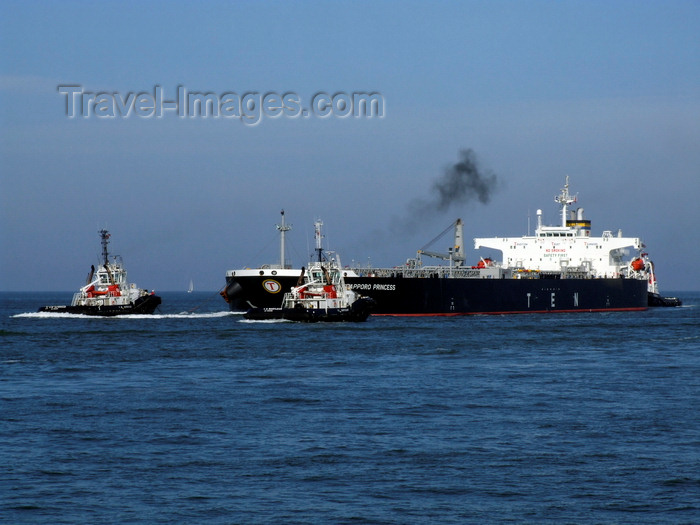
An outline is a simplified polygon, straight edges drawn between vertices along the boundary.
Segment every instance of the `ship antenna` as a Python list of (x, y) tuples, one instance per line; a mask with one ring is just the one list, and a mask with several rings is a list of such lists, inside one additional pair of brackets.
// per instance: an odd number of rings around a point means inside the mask
[(110, 235), (108, 230), (103, 229), (99, 231), (101, 237), (102, 251), (102, 255), (105, 267), (109, 262), (109, 255), (107, 246), (109, 242)]
[(293, 228), (291, 225), (287, 225), (285, 221), (285, 213), (283, 209), (281, 211), (282, 220), (281, 218), (281, 224), (276, 226), (280, 233), (280, 268), (286, 268), (285, 259), (286, 259), (285, 252), (285, 233)]

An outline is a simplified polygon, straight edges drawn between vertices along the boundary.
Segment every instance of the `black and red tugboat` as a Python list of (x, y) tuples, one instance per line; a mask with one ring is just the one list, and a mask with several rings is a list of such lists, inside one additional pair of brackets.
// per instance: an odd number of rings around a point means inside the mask
[(110, 235), (108, 231), (103, 229), (99, 232), (102, 246), (102, 262), (97, 268), (93, 265), (86, 281), (86, 285), (76, 292), (70, 305), (51, 305), (42, 307), (37, 311), (42, 312), (65, 313), (98, 316), (112, 316), (134, 314), (152, 314), (161, 302), (161, 298), (152, 291), (138, 288), (136, 284), (127, 282), (127, 273), (120, 258), (115, 256), (111, 263), (107, 246), (109, 242)]

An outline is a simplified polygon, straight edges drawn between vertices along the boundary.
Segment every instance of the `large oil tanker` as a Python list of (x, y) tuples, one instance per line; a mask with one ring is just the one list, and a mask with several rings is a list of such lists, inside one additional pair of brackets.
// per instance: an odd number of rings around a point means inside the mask
[[(604, 231), (600, 237), (591, 237), (591, 220), (585, 219), (582, 208), (573, 209), (578, 197), (570, 195), (568, 176), (565, 186), (554, 198), (561, 208), (561, 224), (556, 226), (542, 225), (542, 212), (538, 209), (536, 234), (517, 237), (474, 238), (474, 249), (489, 248), (503, 253), (500, 261), (480, 257), (475, 265), (467, 265), (464, 247), (463, 223), (459, 218), (454, 224), (454, 245), (444, 254), (419, 250), (416, 258), (409, 259), (404, 265), (391, 268), (343, 268), (347, 287), (376, 300), (373, 315), (429, 316), (562, 312), (623, 311), (645, 310), (648, 306), (679, 306), (681, 301), (672, 297), (662, 297), (659, 293), (654, 267), (639, 238), (622, 236), (621, 232)], [(285, 234), (289, 229), (282, 211), (282, 222), (278, 227), (281, 237), (281, 264), (226, 271), (226, 284), (221, 294), (233, 310), (247, 310), (252, 307), (279, 307), (284, 293), (296, 284), (302, 270), (285, 266)], [(316, 224), (317, 256), (322, 259), (320, 221)], [(428, 265), (423, 263), (423, 257), (443, 258), (443, 265)]]

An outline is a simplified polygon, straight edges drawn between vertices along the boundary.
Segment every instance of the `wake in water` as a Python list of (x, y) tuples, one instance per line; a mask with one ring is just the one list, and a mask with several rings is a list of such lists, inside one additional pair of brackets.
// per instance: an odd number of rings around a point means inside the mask
[(295, 322), (285, 319), (260, 319), (262, 320), (246, 319), (244, 318), (239, 320), (239, 322), (244, 323), (260, 323), (267, 324), (282, 323)]
[(185, 311), (175, 314), (135, 314), (112, 316), (95, 316), (80, 314), (76, 314), (52, 312), (31, 312), (16, 314), (11, 318), (42, 318), (55, 319), (59, 318), (82, 319), (176, 319), (180, 318), (185, 319), (203, 319), (218, 318), (242, 315), (243, 312), (220, 311), (204, 313), (192, 313)]

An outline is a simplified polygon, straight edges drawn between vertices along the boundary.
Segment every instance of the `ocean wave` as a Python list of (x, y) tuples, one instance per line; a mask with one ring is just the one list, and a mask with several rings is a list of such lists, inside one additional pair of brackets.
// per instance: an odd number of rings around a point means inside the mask
[(199, 319), (218, 318), (232, 316), (240, 316), (243, 312), (220, 311), (201, 313), (182, 311), (184, 312), (169, 314), (132, 314), (113, 316), (94, 316), (82, 314), (76, 314), (61, 312), (29, 312), (16, 314), (11, 316), (13, 318), (33, 318), (56, 319), (60, 318), (73, 319), (116, 319), (120, 320), (137, 319)]

